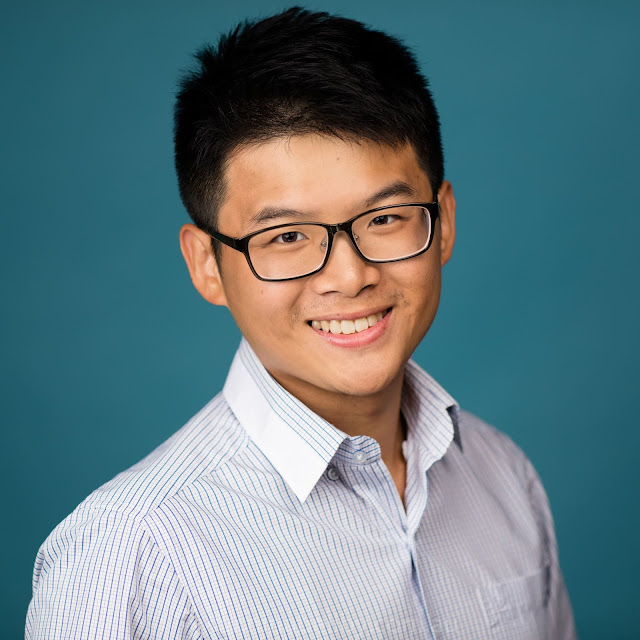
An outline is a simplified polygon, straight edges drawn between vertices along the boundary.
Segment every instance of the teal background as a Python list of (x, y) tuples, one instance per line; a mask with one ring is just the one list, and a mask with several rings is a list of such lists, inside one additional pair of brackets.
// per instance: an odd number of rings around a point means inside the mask
[[(444, 276), (444, 292), (438, 318), (415, 356), (464, 406), (510, 434), (532, 459), (545, 483), (555, 515), (561, 559), (581, 639), (637, 638), (639, 491), (638, 366), (638, 193), (640, 4), (632, 2), (436, 2), (328, 1), (307, 6), (341, 12), (401, 37), (412, 46), (432, 83), (443, 126), (447, 175), (458, 197), (458, 243)], [(2, 464), (3, 502), (0, 636), (20, 638), (30, 595), (30, 576), (36, 552), (48, 533), (91, 491), (162, 442), (220, 389), (240, 335), (226, 311), (208, 306), (192, 288), (178, 248), (178, 228), (187, 218), (178, 197), (172, 162), (172, 104), (178, 73), (189, 65), (192, 51), (244, 17), (269, 14), (288, 5), (280, 2), (6, 2), (0, 27), (2, 286)]]

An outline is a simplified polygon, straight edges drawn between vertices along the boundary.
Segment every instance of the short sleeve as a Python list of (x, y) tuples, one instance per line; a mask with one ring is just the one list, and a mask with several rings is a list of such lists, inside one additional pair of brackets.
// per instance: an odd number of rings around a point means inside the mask
[(77, 510), (57, 527), (38, 551), (33, 576), (33, 593), (26, 620), (25, 640), (108, 639), (171, 639), (198, 640), (201, 636), (188, 594), (168, 559), (156, 543), (142, 520), (137, 520), (119, 512), (104, 513), (97, 515)]

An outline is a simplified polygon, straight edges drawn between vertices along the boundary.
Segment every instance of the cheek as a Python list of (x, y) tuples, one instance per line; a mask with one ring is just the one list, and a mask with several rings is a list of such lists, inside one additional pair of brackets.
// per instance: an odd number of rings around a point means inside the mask
[(409, 320), (413, 326), (423, 331), (430, 326), (434, 318), (439, 304), (441, 285), (441, 272), (439, 266), (430, 259), (415, 265), (397, 285), (397, 289), (400, 293), (409, 316)]
[(395, 287), (406, 299), (407, 304), (417, 307), (430, 306), (435, 299), (436, 305), (439, 297), (441, 278), (441, 271), (435, 255), (426, 253), (414, 260), (395, 263), (394, 267), (395, 273), (394, 281)]
[(299, 293), (298, 288), (288, 283), (269, 283), (258, 280), (251, 274), (245, 274), (231, 286), (228, 294), (229, 308), (242, 333), (249, 337), (256, 337), (283, 333), (289, 336), (297, 314)]

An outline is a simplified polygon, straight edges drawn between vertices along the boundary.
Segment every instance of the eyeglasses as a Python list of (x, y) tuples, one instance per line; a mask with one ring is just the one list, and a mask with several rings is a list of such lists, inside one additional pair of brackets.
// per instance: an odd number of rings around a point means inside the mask
[(314, 222), (296, 224), (286, 223), (260, 230), (239, 238), (232, 238), (216, 231), (210, 232), (211, 236), (228, 246), (243, 253), (254, 275), (262, 281), (283, 281), (301, 278), (317, 273), (325, 266), (329, 258), (334, 238), (338, 232), (343, 231), (348, 235), (357, 254), (366, 262), (383, 263), (405, 260), (420, 255), (428, 250), (432, 241), (435, 222), (439, 215), (437, 196), (435, 202), (397, 204), (384, 206), (369, 210), (339, 224), (326, 224)]

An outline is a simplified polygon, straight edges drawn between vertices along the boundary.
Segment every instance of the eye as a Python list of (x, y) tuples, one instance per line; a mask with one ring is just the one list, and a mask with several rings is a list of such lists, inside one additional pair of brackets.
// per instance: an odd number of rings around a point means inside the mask
[(392, 223), (394, 220), (398, 219), (398, 216), (390, 214), (383, 214), (378, 216), (377, 216), (371, 220), (370, 224), (374, 226), (384, 226)]
[(298, 231), (288, 231), (278, 235), (271, 241), (276, 243), (291, 244), (298, 242), (305, 239), (305, 235)]

